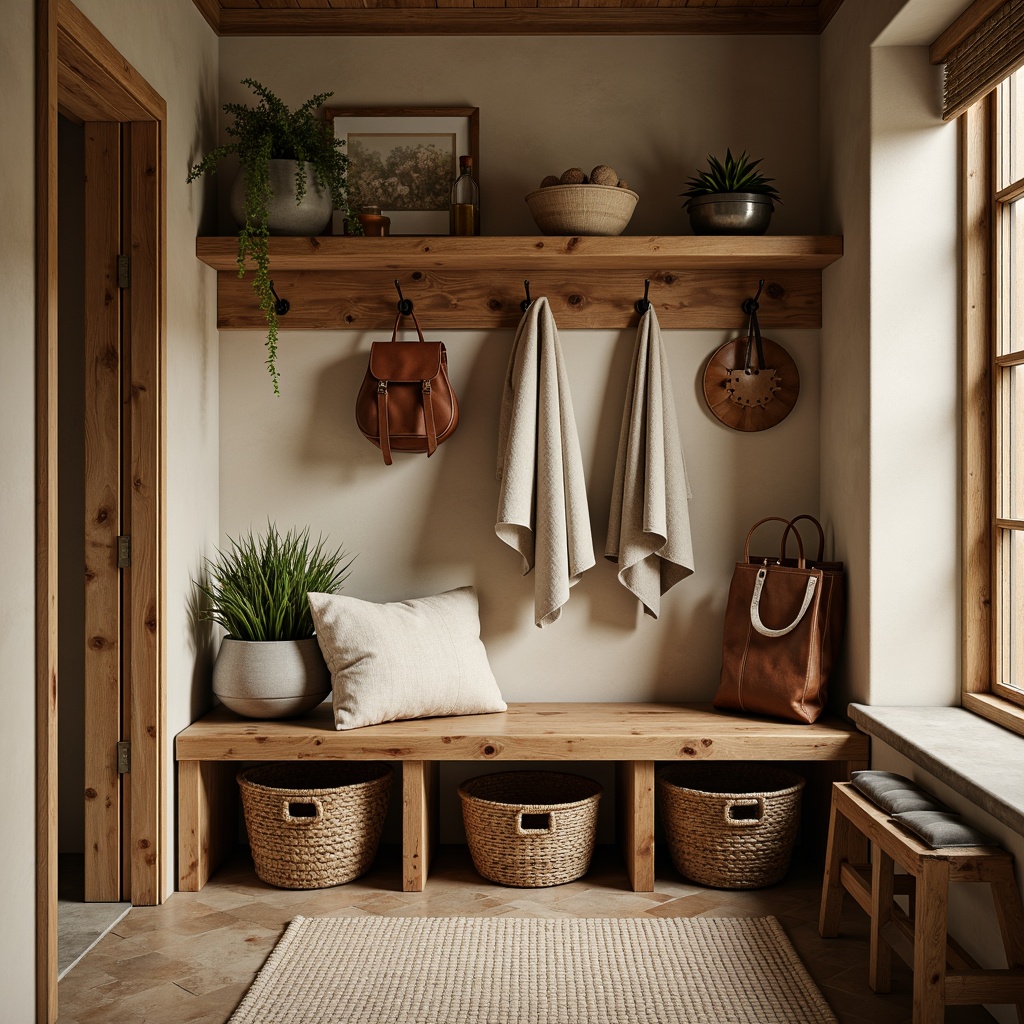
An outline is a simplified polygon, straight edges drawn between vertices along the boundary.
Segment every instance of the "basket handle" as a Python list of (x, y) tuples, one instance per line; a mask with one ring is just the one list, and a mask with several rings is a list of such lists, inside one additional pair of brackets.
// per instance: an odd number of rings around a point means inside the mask
[(550, 833), (554, 830), (554, 819), (551, 812), (540, 812), (525, 810), (520, 810), (517, 815), (516, 822), (517, 833), (521, 835), (534, 835)]
[[(746, 827), (759, 825), (765, 816), (765, 802), (763, 796), (750, 796), (726, 801), (724, 808), (724, 816), (727, 826)], [(734, 813), (738, 808), (755, 808), (757, 813), (742, 812), (738, 814)]]
[(283, 798), (281, 808), (281, 817), (284, 822), (299, 827), (306, 827), (314, 825), (321, 821), (324, 816), (324, 810), (322, 802), (318, 797), (310, 796), (298, 798)]

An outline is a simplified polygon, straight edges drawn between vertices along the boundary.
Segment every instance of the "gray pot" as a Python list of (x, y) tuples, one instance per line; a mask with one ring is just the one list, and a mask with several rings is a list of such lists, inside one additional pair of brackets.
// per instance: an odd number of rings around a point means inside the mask
[[(268, 207), (268, 230), (271, 235), (316, 236), (321, 234), (330, 222), (333, 210), (333, 201), (329, 190), (321, 187), (311, 164), (306, 164), (307, 191), (300, 204), (295, 202), (295, 178), (297, 162), (293, 160), (273, 159), (268, 162), (271, 196)], [(245, 174), (239, 169), (230, 193), (231, 214), (239, 227), (244, 225)]]
[(292, 717), (304, 713), (322, 702), (331, 690), (330, 672), (321, 653), (317, 638), (263, 642), (243, 641), (227, 637), (222, 642), (213, 673), (213, 692), (228, 708), (246, 717), (267, 719)]
[(717, 193), (691, 198), (686, 205), (692, 229), (698, 235), (720, 234), (745, 235), (765, 234), (775, 207), (771, 196), (755, 193)]

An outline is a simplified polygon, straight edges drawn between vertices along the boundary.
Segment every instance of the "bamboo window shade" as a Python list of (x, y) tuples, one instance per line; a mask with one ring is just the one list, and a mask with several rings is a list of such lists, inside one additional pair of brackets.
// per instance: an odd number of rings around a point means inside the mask
[(1009, 0), (996, 10), (950, 52), (945, 61), (943, 120), (953, 120), (1024, 64), (1024, 0)]

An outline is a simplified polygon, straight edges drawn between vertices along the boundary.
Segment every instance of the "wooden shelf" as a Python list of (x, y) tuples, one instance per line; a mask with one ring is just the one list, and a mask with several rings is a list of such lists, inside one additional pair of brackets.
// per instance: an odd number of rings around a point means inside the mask
[[(642, 297), (645, 277), (651, 281), (650, 296), (664, 328), (729, 328), (743, 325), (742, 301), (756, 292), (759, 278), (766, 279), (759, 315), (763, 327), (818, 328), (821, 322), (820, 271), (842, 256), (843, 239), (835, 236), (768, 236), (670, 236), (362, 237), (270, 238), (271, 269), (277, 293), (291, 303), (291, 311), (281, 319), (281, 329), (377, 329), (392, 326), (395, 315), (394, 278), (399, 280), (423, 327), (455, 329), (513, 327), (519, 322), (524, 279), (530, 279), (532, 296), (547, 295), (558, 323), (564, 328), (623, 328), (637, 323), (633, 302)], [(265, 325), (248, 278), (237, 278), (237, 241), (233, 236), (198, 238), (197, 257), (218, 271), (218, 326), (222, 329), (262, 329)]]

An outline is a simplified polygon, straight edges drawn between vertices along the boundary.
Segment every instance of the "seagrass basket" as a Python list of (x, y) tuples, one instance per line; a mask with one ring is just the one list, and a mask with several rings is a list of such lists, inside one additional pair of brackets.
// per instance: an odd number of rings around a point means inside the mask
[(801, 797), (805, 779), (793, 773), (773, 767), (726, 762), (694, 764), (675, 764), (659, 770), (657, 791), (660, 817), (669, 842), (673, 862), (680, 874), (702, 885), (727, 889), (749, 889), (771, 885), (782, 879), (788, 869), (799, 826)]
[(324, 888), (353, 880), (368, 870), (376, 855), (391, 788), (393, 769), (387, 763), (358, 762), (326, 762), (272, 763), (244, 770), (238, 774), (245, 819), (257, 877), (269, 884), (286, 889)]
[(611, 236), (620, 235), (628, 224), (638, 200), (638, 194), (625, 188), (592, 184), (567, 184), (543, 187), (529, 193), (525, 198), (537, 226), (544, 235), (588, 235)]
[(468, 779), (459, 788), (468, 845), (475, 868), (484, 878), (507, 886), (527, 888), (558, 885), (579, 878), (588, 871), (595, 841), (598, 804), (603, 789), (598, 782), (581, 776), (552, 772), (505, 772)]

